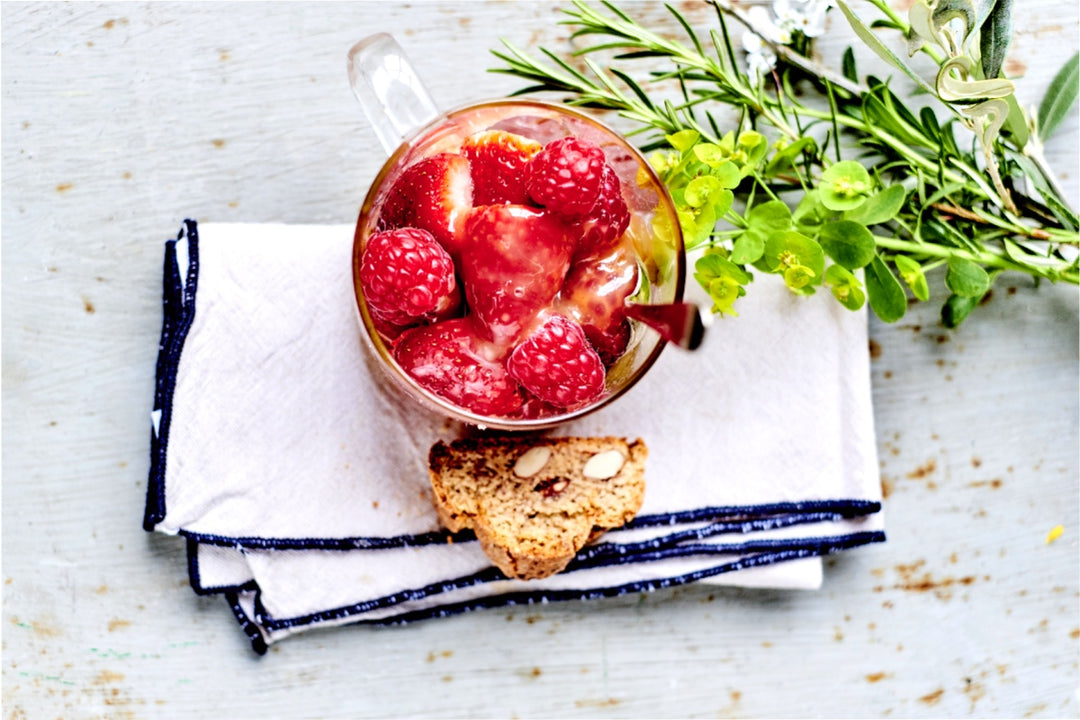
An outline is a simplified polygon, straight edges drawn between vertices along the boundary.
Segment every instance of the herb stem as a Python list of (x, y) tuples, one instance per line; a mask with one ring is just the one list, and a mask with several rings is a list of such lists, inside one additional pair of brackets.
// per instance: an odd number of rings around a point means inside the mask
[(938, 258), (945, 260), (952, 258), (960, 258), (970, 260), (985, 266), (1006, 270), (1012, 270), (1045, 277), (1055, 276), (1073, 284), (1080, 284), (1080, 279), (1075, 268), (1070, 268), (1070, 264), (1064, 262), (1053, 273), (1044, 268), (1037, 268), (1012, 261), (1000, 253), (988, 248), (978, 252), (952, 247), (873, 235), (875, 242), (878, 247), (911, 255)]
[(748, 29), (762, 39), (768, 46), (788, 63), (825, 80), (855, 96), (859, 96), (868, 89), (864, 86), (854, 82), (819, 63), (796, 52), (789, 47), (771, 40), (755, 26), (746, 14), (728, 0), (711, 0), (711, 4), (734, 17)]

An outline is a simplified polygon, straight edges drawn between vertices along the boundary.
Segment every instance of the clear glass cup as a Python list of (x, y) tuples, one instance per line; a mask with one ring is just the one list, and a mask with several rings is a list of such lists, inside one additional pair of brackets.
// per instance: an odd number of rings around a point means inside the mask
[(665, 188), (645, 158), (618, 133), (589, 115), (566, 106), (522, 98), (486, 100), (443, 112), (436, 107), (396, 41), (382, 33), (359, 42), (349, 53), (349, 77), (354, 91), (377, 137), (389, 156), (371, 186), (361, 208), (354, 237), (353, 272), (356, 302), (367, 343), (386, 378), (408, 399), (438, 415), (475, 426), (508, 431), (529, 431), (552, 427), (607, 406), (630, 389), (652, 367), (667, 343), (654, 331), (630, 320), (631, 334), (625, 353), (607, 367), (604, 393), (589, 404), (567, 410), (550, 409), (537, 417), (498, 417), (478, 414), (426, 389), (396, 363), (390, 341), (381, 334), (361, 289), (360, 264), (369, 239), (376, 233), (380, 210), (390, 188), (405, 169), (430, 155), (457, 151), (465, 137), (495, 127), (543, 142), (570, 134), (600, 147), (621, 181), (631, 220), (627, 231), (638, 266), (639, 285), (632, 299), (637, 304), (668, 304), (682, 301), (686, 272), (681, 231), (675, 210)]

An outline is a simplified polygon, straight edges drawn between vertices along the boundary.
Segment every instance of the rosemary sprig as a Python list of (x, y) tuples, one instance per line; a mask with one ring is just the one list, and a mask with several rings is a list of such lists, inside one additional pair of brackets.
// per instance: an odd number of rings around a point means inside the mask
[[(770, 43), (782, 63), (762, 78), (741, 68), (726, 19), (753, 27), (752, 20), (725, 0), (713, 0), (717, 25), (698, 32), (674, 7), (667, 7), (685, 35), (685, 41), (659, 36), (608, 0), (597, 10), (581, 0), (573, 0), (564, 20), (582, 46), (565, 57), (541, 47), (541, 60), (508, 43), (492, 53), (505, 64), (492, 70), (529, 81), (518, 93), (555, 92), (568, 104), (609, 110), (628, 120), (676, 203), (688, 252), (695, 254), (695, 276), (713, 298), (715, 312), (735, 315), (734, 302), (745, 293), (754, 272), (778, 273), (795, 293), (810, 294), (825, 286), (844, 305), (855, 310), (866, 302), (885, 321), (902, 318), (910, 298), (929, 299), (928, 271), (945, 268), (942, 320), (952, 327), (967, 317), (1001, 272), (1012, 271), (1055, 282), (1080, 283), (1077, 256), (1080, 223), (1046, 165), (1041, 146), (1052, 130), (1027, 117), (1012, 98), (1012, 83), (999, 77), (997, 67), (1008, 39), (1010, 0), (991, 1), (986, 24), (977, 28), (972, 0), (917, 0), (907, 23), (882, 0), (869, 0), (882, 15), (873, 26), (900, 31), (914, 52), (923, 52), (943, 69), (931, 82), (919, 77), (841, 0), (837, 1), (859, 38), (891, 64), (936, 94), (944, 119), (930, 106), (913, 113), (882, 78), (859, 75), (849, 48), (840, 74), (782, 44)], [(1053, 126), (1061, 122), (1077, 61), (1072, 60), (1052, 89), (1059, 95), (1040, 112)], [(970, 49), (981, 34), (982, 56)]]

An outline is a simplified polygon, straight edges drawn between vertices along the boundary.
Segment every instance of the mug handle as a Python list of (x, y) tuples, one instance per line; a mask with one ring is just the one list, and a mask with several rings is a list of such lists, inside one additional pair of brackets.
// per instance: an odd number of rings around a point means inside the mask
[(400, 46), (391, 34), (381, 33), (366, 37), (348, 51), (348, 77), (352, 89), (387, 156), (391, 154), (413, 130), (426, 126), (440, 114), (439, 110)]

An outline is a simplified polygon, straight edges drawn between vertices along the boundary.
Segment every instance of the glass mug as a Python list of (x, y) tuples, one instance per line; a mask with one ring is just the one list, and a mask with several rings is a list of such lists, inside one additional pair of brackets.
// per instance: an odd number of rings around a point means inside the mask
[(395, 359), (394, 342), (409, 332), (408, 328), (395, 338), (372, 312), (361, 284), (361, 266), (370, 239), (380, 231), (380, 215), (389, 194), (404, 171), (425, 158), (459, 151), (465, 138), (490, 129), (504, 130), (542, 144), (571, 135), (599, 147), (619, 180), (630, 219), (622, 241), (638, 267), (630, 300), (646, 309), (682, 302), (686, 271), (682, 236), (676, 212), (666, 189), (645, 158), (618, 133), (590, 116), (565, 106), (529, 99), (498, 99), (478, 102), (444, 112), (438, 109), (392, 35), (380, 34), (363, 39), (348, 54), (349, 82), (388, 158), (378, 173), (365, 198), (357, 221), (352, 256), (355, 297), (369, 348), (374, 351), (375, 360), (390, 382), (400, 391), (431, 412), (469, 425), (506, 431), (529, 431), (553, 427), (606, 406), (631, 388), (653, 365), (667, 344), (658, 333), (634, 320), (626, 320), (630, 332), (622, 354), (604, 360), (604, 387), (599, 396), (573, 408), (525, 400), (520, 411), (498, 416), (482, 414), (440, 395), (405, 371)]

